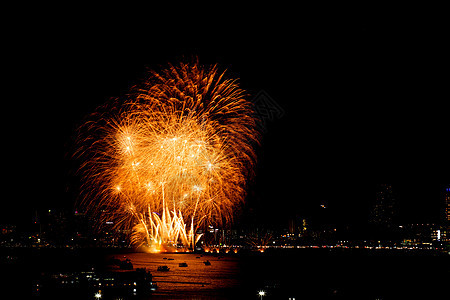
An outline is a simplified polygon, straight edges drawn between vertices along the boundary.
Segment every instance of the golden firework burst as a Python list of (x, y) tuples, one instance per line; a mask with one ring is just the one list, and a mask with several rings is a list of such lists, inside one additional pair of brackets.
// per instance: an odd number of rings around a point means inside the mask
[(107, 105), (102, 111), (94, 114), (93, 120), (83, 126), (80, 153), (83, 159), (82, 172), (84, 180), (85, 203), (90, 210), (101, 217), (101, 221), (112, 220), (118, 229), (132, 229), (131, 242), (135, 245), (175, 245), (180, 242), (187, 248), (193, 247), (200, 237), (195, 235), (199, 226), (213, 224), (219, 226), (232, 222), (234, 212), (244, 200), (246, 183), (251, 175), (255, 159), (254, 147), (258, 138), (252, 106), (236, 79), (226, 78), (224, 72), (220, 73), (217, 66), (205, 67), (195, 62), (191, 64), (182, 63), (176, 66), (172, 65), (160, 72), (151, 72), (143, 82), (132, 88), (125, 100), (119, 100)]

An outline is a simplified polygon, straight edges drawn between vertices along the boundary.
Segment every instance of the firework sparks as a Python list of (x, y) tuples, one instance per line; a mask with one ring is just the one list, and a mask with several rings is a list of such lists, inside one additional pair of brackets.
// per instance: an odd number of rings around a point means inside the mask
[(224, 73), (219, 73), (216, 66), (207, 68), (195, 63), (171, 66), (159, 73), (152, 72), (142, 84), (133, 88), (125, 101), (117, 102), (102, 113), (95, 114), (94, 120), (83, 127), (87, 133), (83, 135), (80, 152), (84, 162), (82, 167), (86, 197), (85, 203), (90, 210), (100, 216), (102, 221), (112, 220), (118, 229), (132, 229), (131, 241), (135, 246), (144, 245), (158, 248), (162, 245), (176, 245), (181, 243), (187, 248), (193, 248), (200, 237), (195, 233), (200, 226), (212, 224), (220, 226), (232, 221), (234, 211), (244, 200), (246, 182), (252, 171), (255, 155), (253, 148), (258, 138), (251, 105), (245, 98), (245, 93), (239, 86), (236, 80), (225, 78)]

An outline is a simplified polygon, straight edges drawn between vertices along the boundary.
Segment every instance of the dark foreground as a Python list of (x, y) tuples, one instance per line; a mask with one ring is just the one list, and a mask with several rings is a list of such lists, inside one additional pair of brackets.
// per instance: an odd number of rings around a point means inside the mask
[[(84, 294), (77, 294), (72, 291), (61, 289), (58, 293), (41, 295), (35, 293), (35, 283), (52, 274), (77, 274), (94, 268), (95, 272), (119, 271), (108, 265), (112, 257), (123, 259), (125, 255), (133, 264), (133, 269), (144, 268), (152, 274), (153, 281), (157, 284), (158, 288), (150, 293), (124, 294), (119, 295), (103, 294), (101, 299), (260, 299), (259, 292), (264, 291), (263, 299), (438, 299), (447, 293), (447, 287), (450, 280), (450, 255), (432, 251), (371, 250), (355, 249), (282, 249), (263, 253), (253, 252), (221, 255), (201, 254), (155, 254), (120, 252), (101, 249), (0, 249), (2, 294), (28, 298), (34, 295), (35, 299), (45, 299), (56, 297), (63, 299), (96, 299), (96, 291), (92, 290)], [(158, 271), (158, 266), (168, 265), (169, 271)], [(204, 263), (209, 260), (210, 265)]]

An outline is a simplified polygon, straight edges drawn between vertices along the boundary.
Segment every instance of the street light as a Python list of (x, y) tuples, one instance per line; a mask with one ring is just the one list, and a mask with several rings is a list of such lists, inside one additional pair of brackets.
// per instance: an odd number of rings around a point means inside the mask
[(102, 296), (100, 292), (97, 293), (93, 296), (97, 299), (100, 299)]
[(266, 294), (266, 292), (262, 290), (258, 292), (258, 296), (259, 295), (261, 300), (263, 299), (263, 298)]

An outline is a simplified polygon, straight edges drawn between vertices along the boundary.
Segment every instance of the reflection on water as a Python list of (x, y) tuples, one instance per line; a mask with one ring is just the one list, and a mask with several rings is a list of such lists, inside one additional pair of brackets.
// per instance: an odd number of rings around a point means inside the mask
[[(413, 299), (418, 296), (430, 299), (439, 294), (450, 278), (450, 256), (430, 252), (416, 253), (389, 251), (384, 252), (368, 251), (329, 251), (283, 251), (271, 253), (255, 253), (240, 255), (225, 255), (221, 258), (212, 255), (186, 254), (154, 254), (136, 253), (128, 255), (136, 267), (145, 267), (151, 271), (159, 287), (152, 298), (201, 299), (260, 299), (257, 292), (264, 291), (264, 300), (276, 299)], [(158, 272), (156, 268), (165, 264), (171, 269), (167, 272)], [(188, 267), (180, 267), (179, 263), (187, 262)], [(207, 259), (212, 263), (209, 267), (204, 264)]]
[[(397, 251), (302, 249), (259, 252), (247, 252), (236, 254), (224, 254), (222, 258), (215, 254), (187, 254), (168, 253), (156, 254), (115, 252), (102, 249), (18, 249), (8, 251), (0, 249), (0, 257), (8, 257), (14, 254), (15, 259), (7, 263), (0, 259), (0, 275), (4, 275), (5, 293), (29, 293), (32, 282), (41, 278), (43, 273), (52, 274), (69, 273), (89, 270), (93, 267), (103, 273), (105, 263), (112, 261), (112, 257), (123, 260), (124, 256), (131, 260), (134, 268), (145, 268), (151, 272), (159, 288), (150, 295), (136, 295), (133, 299), (260, 299), (259, 291), (264, 291), (263, 300), (278, 299), (401, 299), (440, 299), (439, 295), (446, 290), (450, 277), (450, 255), (435, 252)], [(167, 272), (158, 271), (158, 267), (166, 265), (171, 269)], [(65, 295), (57, 299), (84, 299)], [(126, 297), (118, 296), (111, 299), (127, 299)], [(211, 262), (210, 266), (203, 264), (207, 259)], [(179, 263), (186, 263), (188, 267), (181, 267)], [(29, 294), (19, 298), (30, 299)], [(89, 299), (93, 299), (93, 292)]]
[[(203, 256), (199, 254), (156, 253), (132, 253), (124, 255), (132, 261), (134, 268), (147, 268), (153, 275), (153, 280), (157, 282), (158, 288), (154, 293), (152, 299), (156, 296), (169, 296), (174, 297), (178, 295), (182, 298), (188, 296), (202, 296), (206, 298), (210, 297), (215, 298), (223, 296), (226, 294), (231, 294), (240, 288), (239, 275), (239, 265), (237, 257), (227, 256), (223, 257), (213, 256)], [(166, 272), (158, 271), (158, 267), (166, 265), (170, 270)], [(180, 267), (179, 263), (186, 263), (187, 267)], [(209, 265), (203, 263), (208, 260), (211, 264)]]

